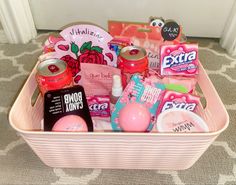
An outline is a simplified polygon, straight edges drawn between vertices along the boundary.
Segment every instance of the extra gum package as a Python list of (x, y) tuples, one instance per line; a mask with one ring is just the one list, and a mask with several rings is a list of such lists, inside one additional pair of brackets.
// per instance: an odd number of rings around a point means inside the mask
[(173, 91), (166, 90), (163, 96), (162, 100), (158, 109), (158, 113), (156, 114), (160, 114), (162, 112), (172, 108), (177, 109), (182, 109), (187, 110), (193, 112), (195, 112), (198, 104), (199, 104), (200, 100), (200, 97), (187, 93), (181, 93)]
[(93, 117), (110, 117), (110, 100), (108, 95), (103, 95), (105, 96), (87, 96), (86, 98), (88, 103), (90, 114)]
[(188, 76), (192, 76), (198, 74), (198, 45), (196, 44), (178, 44), (174, 45), (162, 45), (160, 51), (160, 71), (161, 75), (166, 76), (179, 75)]

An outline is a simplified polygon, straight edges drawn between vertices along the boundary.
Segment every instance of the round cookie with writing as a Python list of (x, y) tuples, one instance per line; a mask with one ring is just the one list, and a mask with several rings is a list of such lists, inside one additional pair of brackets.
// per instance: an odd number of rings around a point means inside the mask
[(172, 41), (174, 40), (179, 36), (180, 32), (180, 26), (174, 21), (168, 20), (170, 21), (168, 21), (163, 25), (165, 26), (162, 26), (161, 34), (165, 42), (166, 41)]

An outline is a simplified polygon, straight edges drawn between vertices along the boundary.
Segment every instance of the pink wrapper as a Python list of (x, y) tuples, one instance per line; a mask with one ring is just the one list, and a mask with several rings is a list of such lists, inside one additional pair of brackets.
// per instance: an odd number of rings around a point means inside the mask
[(160, 55), (160, 71), (161, 75), (165, 76), (174, 75), (179, 75), (190, 76), (198, 74), (198, 45), (196, 44), (177, 44), (175, 45), (165, 45), (161, 46)]
[(179, 93), (174, 91), (170, 91), (166, 90), (163, 96), (163, 98), (158, 109), (158, 114), (169, 109), (180, 109), (187, 110), (193, 112), (197, 109), (196, 108), (200, 101), (200, 97), (192, 95), (193, 94), (185, 93)]
[(109, 96), (87, 96), (87, 100), (89, 108), (90, 114), (93, 117), (110, 117), (110, 101)]

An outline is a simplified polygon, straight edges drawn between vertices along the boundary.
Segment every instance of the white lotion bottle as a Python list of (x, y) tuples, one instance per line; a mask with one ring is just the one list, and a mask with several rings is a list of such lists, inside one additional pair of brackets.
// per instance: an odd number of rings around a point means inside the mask
[(112, 112), (117, 101), (121, 95), (123, 91), (122, 83), (121, 81), (121, 77), (118, 75), (113, 75), (112, 88), (112, 90), (110, 94), (110, 108), (111, 112)]

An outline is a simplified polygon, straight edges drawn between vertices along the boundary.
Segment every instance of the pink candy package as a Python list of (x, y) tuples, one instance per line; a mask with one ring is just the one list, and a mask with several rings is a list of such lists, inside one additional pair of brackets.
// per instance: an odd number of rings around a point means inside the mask
[(198, 45), (196, 44), (178, 44), (174, 45), (162, 45), (160, 51), (160, 74), (164, 76), (175, 75), (192, 76), (198, 74)]
[(86, 96), (89, 108), (90, 114), (93, 117), (110, 117), (110, 105), (109, 107), (110, 101), (109, 96)]
[(60, 36), (56, 36), (50, 35), (46, 41), (45, 42), (43, 48), (44, 53), (55, 52), (55, 48), (54, 48), (57, 42), (65, 40)]
[(200, 97), (192, 95), (193, 94), (185, 93), (181, 93), (173, 91), (166, 90), (163, 96), (163, 98), (161, 102), (158, 110), (158, 114), (169, 109), (180, 109), (187, 110), (193, 112), (197, 109), (196, 108), (200, 101)]

